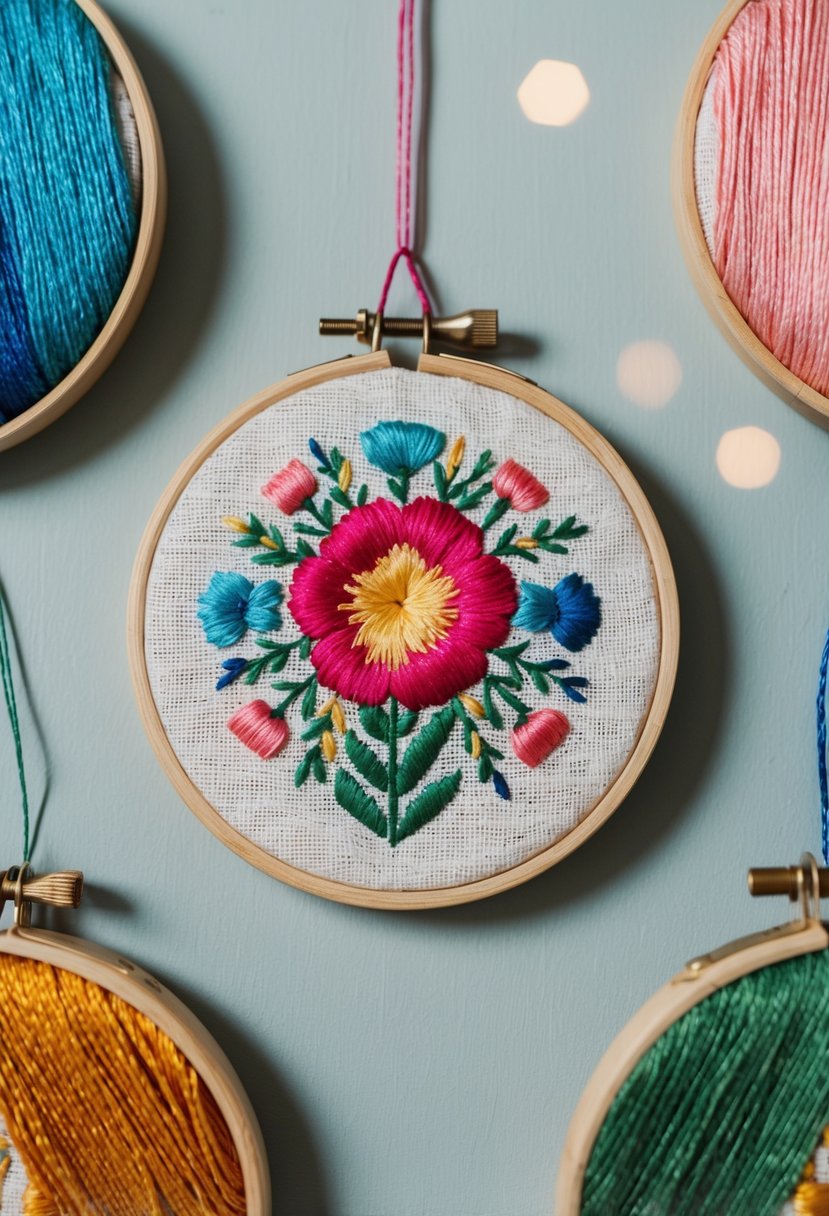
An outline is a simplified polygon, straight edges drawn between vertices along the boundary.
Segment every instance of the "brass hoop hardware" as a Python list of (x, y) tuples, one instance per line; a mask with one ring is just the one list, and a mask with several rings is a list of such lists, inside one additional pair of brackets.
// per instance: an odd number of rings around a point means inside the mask
[(426, 314), (418, 318), (387, 317), (382, 314), (373, 314), (364, 308), (358, 311), (355, 319), (339, 318), (322, 318), (319, 323), (319, 331), (322, 336), (353, 336), (376, 351), (380, 345), (375, 332), (379, 323), (381, 336), (396, 338), (424, 338), (424, 353), (428, 353), (432, 342), (439, 343), (463, 349), (492, 349), (498, 343), (498, 311), (493, 309), (473, 309), (451, 317), (439, 318)]
[(805, 921), (820, 921), (820, 896), (829, 895), (829, 869), (820, 867), (812, 853), (804, 853), (799, 866), (781, 867), (756, 867), (749, 870), (748, 877), (749, 892), (754, 896), (785, 895), (793, 902), (799, 901)]
[(432, 321), (430, 312), (424, 312), (422, 322), (423, 341), (422, 346), (422, 353), (425, 355), (430, 353), (430, 346), (432, 327)]
[(24, 862), (21, 866), (0, 872), (0, 914), (7, 901), (12, 900), (15, 908), (14, 925), (27, 928), (31, 921), (31, 906), (35, 903), (54, 907), (77, 908), (80, 904), (83, 892), (83, 873), (79, 871), (65, 871), (34, 876), (29, 863)]
[(371, 336), (371, 348), (373, 354), (381, 349), (381, 343), (383, 332), (383, 313), (379, 310), (374, 316), (372, 321)]

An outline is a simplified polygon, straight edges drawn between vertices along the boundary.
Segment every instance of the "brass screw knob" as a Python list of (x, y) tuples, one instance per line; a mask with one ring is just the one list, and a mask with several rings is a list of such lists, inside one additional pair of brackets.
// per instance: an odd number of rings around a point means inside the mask
[[(428, 335), (435, 341), (458, 348), (485, 349), (496, 347), (498, 339), (498, 314), (496, 309), (473, 309), (451, 317), (441, 318), (428, 318)], [(322, 336), (352, 335), (365, 344), (372, 344), (377, 314), (360, 308), (355, 319), (337, 318), (322, 318), (319, 323), (319, 331)], [(387, 317), (380, 315), (380, 336), (424, 338), (424, 318)]]

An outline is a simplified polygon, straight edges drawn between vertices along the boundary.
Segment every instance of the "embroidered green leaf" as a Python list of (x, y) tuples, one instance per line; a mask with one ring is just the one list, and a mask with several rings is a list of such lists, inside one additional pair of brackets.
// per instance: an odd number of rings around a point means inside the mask
[(301, 522), (298, 522), (293, 525), (296, 532), (305, 535), (311, 535), (320, 537), (324, 537), (329, 534), (324, 530)]
[(301, 736), (302, 740), (310, 740), (320, 737), (326, 729), (331, 730), (331, 715), (327, 714), (320, 718), (315, 718), (312, 722), (303, 732)]
[(388, 742), (389, 720), (386, 711), (378, 706), (360, 706), (358, 713), (362, 727), (371, 737), (381, 742)]
[(321, 750), (319, 745), (309, 749), (295, 771), (294, 778), (294, 783), (297, 788), (301, 788), (307, 779), (311, 771), (312, 766), (317, 758), (321, 758)]
[(487, 718), (496, 729), (503, 729), (504, 724), (502, 716), (492, 697), (492, 681), (490, 677), (485, 677), (483, 685), (482, 699)]
[(413, 739), (405, 751), (398, 767), (397, 780), (398, 793), (403, 794), (412, 790), (424, 776), (434, 762), (450, 734), (455, 722), (455, 711), (450, 704), (434, 714), (424, 728)]
[(388, 772), (374, 751), (366, 744), (360, 740), (353, 730), (347, 730), (344, 743), (346, 753), (360, 774), (374, 786), (384, 793), (388, 788)]
[(311, 678), (301, 704), (301, 712), (303, 719), (307, 721), (313, 716), (316, 706), (317, 682), (315, 678)]
[(549, 690), (549, 681), (544, 672), (535, 667), (529, 668), (532, 681), (535, 686), (541, 693), (546, 694)]
[(301, 659), (306, 660), (309, 658), (311, 650), (311, 638), (303, 635), (299, 648), (299, 654)]
[(488, 751), (481, 754), (478, 763), (478, 775), (481, 783), (485, 783), (490, 780), (494, 770), (491, 758), (491, 753)]
[(387, 480), (388, 487), (393, 496), (398, 499), (401, 503), (405, 503), (407, 495), (404, 486), (398, 481), (390, 477)]
[(560, 540), (571, 540), (576, 539), (586, 534), (589, 530), (588, 525), (581, 525), (575, 526), (576, 516), (574, 515), (569, 517), (560, 523), (553, 533), (553, 537)]
[(261, 520), (252, 513), (249, 516), (251, 532), (252, 530), (258, 538), (266, 534), (266, 530)]
[(438, 460), (433, 461), (433, 474), (436, 490), (440, 501), (446, 501), (447, 490), (448, 486), (445, 470)]
[(360, 488), (357, 495), (357, 502), (358, 506), (363, 506), (367, 500), (368, 494), (368, 486), (364, 483)]
[(307, 556), (315, 556), (316, 552), (312, 546), (307, 542), (300, 538), (297, 542), (297, 549), (296, 551), (298, 561)]
[(327, 782), (327, 769), (321, 754), (317, 754), (314, 758), (312, 764), (312, 769), (314, 776), (318, 783), (323, 784)]
[(398, 721), (398, 728), (397, 733), (399, 738), (404, 737), (411, 733), (419, 718), (419, 714), (414, 711), (406, 710), (399, 714)]
[(492, 487), (492, 482), (486, 482), (475, 490), (463, 495), (455, 504), (458, 509), (464, 511), (470, 510), (479, 505), (488, 495), (491, 491)]
[(335, 777), (334, 794), (340, 806), (377, 835), (384, 838), (388, 835), (386, 821), (375, 799), (344, 769), (338, 769)]
[(338, 485), (330, 488), (329, 492), (332, 499), (339, 505), (348, 510), (352, 505), (348, 496)]
[(443, 777), (426, 786), (409, 805), (398, 829), (398, 841), (405, 839), (437, 817), (456, 796), (462, 780), (462, 772), (459, 768), (452, 774)]

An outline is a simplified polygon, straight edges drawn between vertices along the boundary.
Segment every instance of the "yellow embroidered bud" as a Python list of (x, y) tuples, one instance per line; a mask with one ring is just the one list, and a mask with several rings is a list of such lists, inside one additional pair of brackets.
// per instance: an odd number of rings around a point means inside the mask
[(316, 717), (321, 718), (325, 716), (332, 711), (333, 707), (337, 702), (337, 696), (332, 696), (324, 703), (316, 713)]
[(465, 447), (465, 437), (462, 435), (456, 439), (451, 448), (447, 460), (446, 469), (447, 477), (450, 479), (460, 466), (464, 457)]
[(260, 544), (269, 549), (276, 551), (280, 547), (272, 539), (264, 535), (259, 538)]
[(536, 549), (538, 546), (538, 542), (535, 538), (529, 537), (521, 537), (514, 542), (517, 548), (528, 550)]
[(461, 693), (458, 698), (466, 709), (474, 716), (480, 718), (484, 718), (486, 714), (485, 710), (480, 701), (470, 695), (465, 693)]
[(471, 757), (476, 760), (481, 756), (481, 738), (477, 731), (471, 731)]
[(340, 734), (344, 734), (346, 730), (346, 723), (343, 711), (339, 701), (335, 700), (331, 708), (331, 714), (333, 725)]
[(347, 492), (350, 486), (352, 479), (352, 466), (350, 460), (345, 459), (340, 467), (338, 478), (338, 485), (341, 491)]
[(325, 730), (322, 735), (321, 742), (323, 754), (326, 760), (330, 762), (334, 760), (336, 756), (337, 748), (336, 742), (334, 736), (330, 730)]
[(222, 517), (222, 522), (225, 526), (234, 531), (242, 534), (246, 534), (250, 532), (249, 526), (240, 518), (232, 516)]

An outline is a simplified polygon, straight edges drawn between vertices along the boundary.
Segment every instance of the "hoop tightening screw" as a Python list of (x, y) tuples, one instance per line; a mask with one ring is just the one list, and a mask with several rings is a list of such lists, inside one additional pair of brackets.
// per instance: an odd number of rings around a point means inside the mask
[[(498, 339), (498, 312), (493, 309), (475, 309), (447, 318), (431, 318), (424, 324), (424, 317), (408, 318), (379, 316), (379, 334), (384, 337), (401, 338), (424, 338), (424, 325), (429, 326), (425, 334), (437, 342), (459, 348), (483, 349), (496, 347)], [(319, 321), (319, 331), (321, 336), (352, 335), (365, 344), (371, 345), (376, 333), (378, 315), (360, 308), (355, 319), (324, 318)]]

